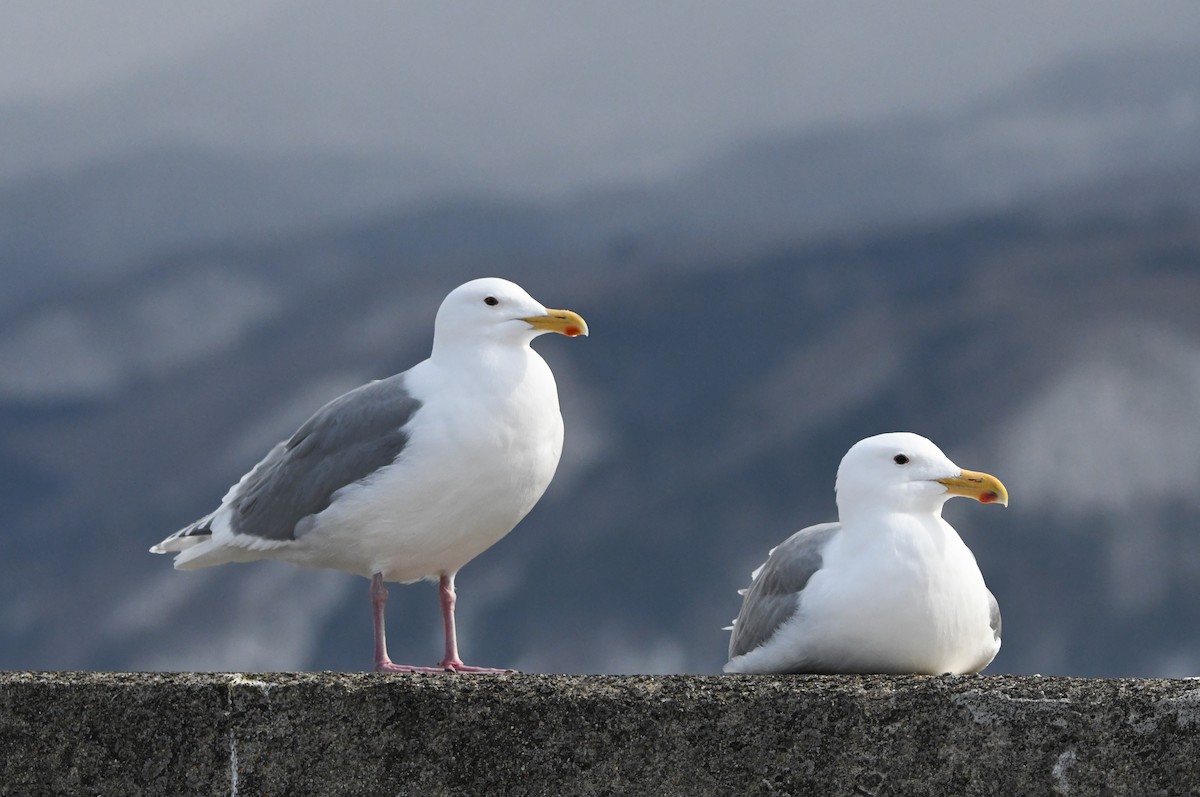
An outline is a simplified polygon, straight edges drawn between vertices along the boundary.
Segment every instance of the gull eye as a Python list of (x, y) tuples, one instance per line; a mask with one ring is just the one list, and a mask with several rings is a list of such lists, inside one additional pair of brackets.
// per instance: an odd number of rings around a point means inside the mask
[(898, 465), (904, 465), (908, 464), (910, 460), (908, 456), (902, 453), (894, 456), (893, 461)]
[(498, 304), (499, 300), (493, 296), (489, 296), (484, 299), (484, 303), (490, 306), (494, 306)]

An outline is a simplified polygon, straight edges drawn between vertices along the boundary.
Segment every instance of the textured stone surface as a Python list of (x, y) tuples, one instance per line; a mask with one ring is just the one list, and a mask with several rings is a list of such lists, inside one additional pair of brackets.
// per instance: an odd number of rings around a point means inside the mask
[(1019, 795), (1143, 795), (1200, 793), (1200, 680), (1094, 680), (1027, 677), (813, 677), (383, 676), (348, 674), (173, 674), (0, 673), (0, 794), (146, 795), (575, 795), (628, 794)]

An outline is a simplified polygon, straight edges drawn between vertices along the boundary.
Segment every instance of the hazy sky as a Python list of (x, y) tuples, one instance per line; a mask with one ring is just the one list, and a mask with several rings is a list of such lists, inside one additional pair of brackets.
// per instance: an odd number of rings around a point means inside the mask
[[(1200, 41), (1200, 4), (1190, 0), (1131, 2), (1124, 0), (1016, 0), (962, 3), (957, 0), (912, 0), (896, 2), (690, 0), (683, 2), (645, 3), (640, 13), (630, 15), (631, 24), (662, 31), (666, 65), (673, 50), (689, 57), (693, 42), (670, 40), (671, 19), (681, 14), (741, 17), (747, 29), (773, 36), (781, 31), (795, 41), (795, 59), (806, 63), (806, 52), (820, 51), (820, 61), (810, 63), (809, 82), (828, 80), (830, 75), (853, 96), (844, 103), (853, 108), (861, 96), (869, 104), (886, 102), (897, 93), (956, 96), (978, 81), (1002, 81), (1054, 56), (1127, 42)], [(73, 0), (5, 0), (0, 17), (0, 100), (47, 98), (76, 92), (192, 52), (277, 15), (301, 15), (322, 4), (348, 16), (374, 13), (380, 3), (370, 0), (317, 4), (299, 0), (206, 0), (202, 3), (169, 3), (158, 0), (106, 0), (102, 3)], [(443, 17), (486, 18), (489, 11), (510, 8), (514, 21), (534, 14), (587, 21), (590, 16), (626, 14), (631, 6), (621, 2), (563, 3), (559, 0), (528, 0), (507, 4), (440, 2)], [(592, 31), (602, 37), (620, 30), (602, 23), (593, 28), (565, 25), (566, 40)], [(520, 29), (503, 34), (520, 38)]]
[(144, 67), (194, 50), (259, 20), (285, 4), (285, 0), (206, 0), (194, 3), (153, 0), (105, 0), (99, 3), (74, 0), (4, 0), (0, 15), (0, 101), (19, 99), (44, 99), (83, 90), (95, 84), (117, 80)]
[(198, 4), (155, 0), (6, 0), (0, 10), (0, 104), (24, 101), (88, 110), (89, 116), (51, 118), (21, 140), (4, 139), (7, 171), (72, 153), (87, 155), (160, 141), (271, 151), (394, 152), (454, 165), (471, 174), (489, 173), (500, 183), (546, 185), (667, 172), (747, 135), (861, 119), (888, 113), (948, 108), (1022, 78), (1039, 67), (1082, 52), (1200, 41), (1200, 1), (1012, 0), (1001, 2), (910, 0), (906, 2), (697, 0), (508, 0), (502, 2), (400, 2), (396, 0), (207, 0)]

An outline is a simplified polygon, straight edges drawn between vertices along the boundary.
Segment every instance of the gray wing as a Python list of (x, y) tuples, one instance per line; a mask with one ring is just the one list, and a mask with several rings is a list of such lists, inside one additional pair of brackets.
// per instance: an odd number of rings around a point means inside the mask
[[(242, 482), (228, 502), (232, 508), (231, 527), (233, 532), (273, 540), (294, 540), (297, 522), (329, 507), (334, 493), (393, 462), (406, 446), (409, 436), (405, 427), (422, 404), (409, 393), (404, 383), (404, 373), (389, 378), (371, 382), (339, 397), (317, 411), (288, 441), (276, 445)], [(211, 516), (181, 532), (179, 536), (210, 535)]]
[(992, 593), (988, 591), (990, 606), (990, 624), (996, 641), (1000, 641), (1001, 637), (1002, 622), (1000, 609), (997, 601)]
[(840, 530), (840, 523), (827, 523), (806, 528), (794, 534), (771, 552), (766, 562), (757, 572), (745, 595), (740, 613), (734, 624), (729, 647), (729, 658), (744, 654), (764, 644), (798, 609), (797, 595), (804, 589), (810, 579), (822, 566), (822, 552), (827, 544)]

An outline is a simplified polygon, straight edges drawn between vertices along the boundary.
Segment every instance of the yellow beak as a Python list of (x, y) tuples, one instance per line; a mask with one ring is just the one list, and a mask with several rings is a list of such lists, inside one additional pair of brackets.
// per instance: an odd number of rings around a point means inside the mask
[(973, 498), (985, 504), (996, 502), (1008, 507), (1008, 494), (1006, 489), (996, 477), (986, 473), (962, 470), (959, 476), (936, 480), (946, 486), (949, 494)]
[(568, 310), (548, 309), (546, 315), (526, 317), (522, 319), (534, 328), (558, 333), (571, 337), (588, 335), (588, 326), (582, 317), (575, 313)]

